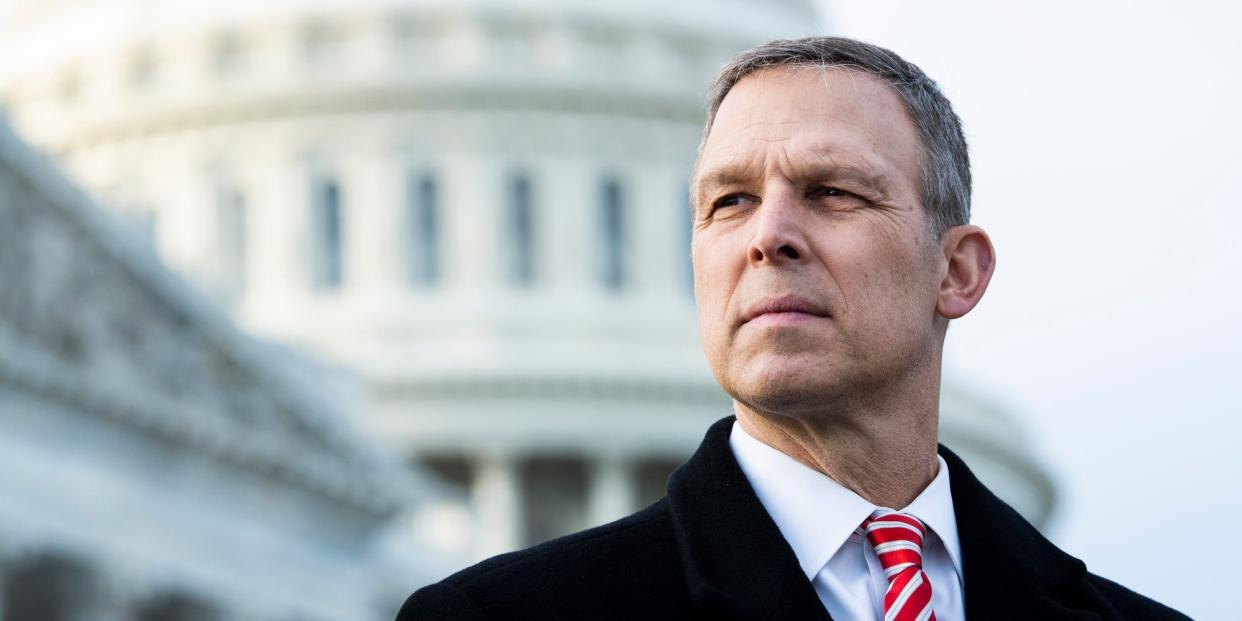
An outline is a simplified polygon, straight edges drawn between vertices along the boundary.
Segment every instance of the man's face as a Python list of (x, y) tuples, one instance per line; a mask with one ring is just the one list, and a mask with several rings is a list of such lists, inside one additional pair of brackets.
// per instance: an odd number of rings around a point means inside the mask
[(944, 321), (937, 321), (936, 306), (944, 256), (929, 229), (920, 200), (920, 139), (898, 94), (875, 77), (846, 69), (782, 68), (757, 72), (738, 82), (722, 103), (700, 157), (694, 184), (696, 212), (692, 249), (701, 338), (713, 373), (727, 392), (742, 403), (767, 412), (809, 411), (896, 385), (924, 365), (938, 361)]

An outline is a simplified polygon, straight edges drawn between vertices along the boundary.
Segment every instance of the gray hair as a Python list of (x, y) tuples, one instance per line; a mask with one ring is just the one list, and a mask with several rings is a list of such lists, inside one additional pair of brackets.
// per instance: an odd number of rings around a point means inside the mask
[(796, 40), (776, 40), (746, 51), (736, 56), (718, 72), (708, 96), (708, 112), (700, 150), (706, 142), (721, 103), (732, 88), (744, 77), (765, 69), (783, 67), (845, 68), (876, 76), (892, 86), (902, 98), (922, 141), (922, 198), (932, 232), (939, 236), (949, 227), (970, 222), (971, 176), (968, 151), (960, 120), (936, 83), (919, 68), (888, 49), (851, 39), (835, 37), (810, 37)]

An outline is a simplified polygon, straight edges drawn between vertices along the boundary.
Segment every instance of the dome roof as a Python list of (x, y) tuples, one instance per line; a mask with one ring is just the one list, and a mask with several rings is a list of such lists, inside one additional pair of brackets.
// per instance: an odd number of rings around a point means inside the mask
[(6, 52), (0, 59), (0, 95), (18, 126), (57, 152), (182, 127), (285, 114), (373, 107), (457, 108), (481, 105), (563, 111), (566, 105), (607, 114), (655, 115), (691, 123), (699, 122), (707, 79), (731, 53), (770, 38), (772, 34), (798, 35), (817, 20), (811, 1), (689, 0), (671, 4), (645, 0), (626, 2), (479, 0), (474, 1), (424, 0), (217, 2), (115, 0), (107, 2), (41, 2), (18, 5), (0, 25)]
[(189, 33), (223, 27), (256, 26), (292, 19), (311, 21), (324, 17), (348, 26), (348, 21), (377, 15), (383, 18), (417, 16), (429, 19), (521, 20), (530, 23), (593, 22), (623, 27), (637, 26), (652, 32), (667, 28), (758, 40), (770, 38), (773, 33), (795, 34), (818, 22), (817, 4), (809, 0), (687, 0), (671, 3), (655, 0), (631, 0), (620, 4), (580, 0), (271, 0), (264, 2), (198, 2), (191, 0), (16, 0), (0, 18), (0, 32), (19, 48), (37, 48), (43, 64), (58, 57), (73, 56), (87, 50), (134, 42), (145, 37), (184, 36)]

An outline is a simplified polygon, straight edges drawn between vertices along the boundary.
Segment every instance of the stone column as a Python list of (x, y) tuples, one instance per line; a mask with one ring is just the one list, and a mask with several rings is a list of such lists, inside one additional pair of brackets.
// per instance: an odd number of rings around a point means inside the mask
[(218, 284), (218, 259), (216, 255), (218, 233), (215, 220), (219, 176), (199, 161), (200, 154), (175, 141), (153, 152), (158, 155), (148, 158), (139, 166), (147, 177), (143, 179), (142, 198), (156, 215), (155, 240), (159, 254), (167, 264), (199, 286), (209, 288)]
[(406, 196), (404, 181), (396, 158), (373, 147), (341, 159), (340, 176), (344, 193), (343, 207), (345, 284), (352, 294), (359, 294), (367, 298), (383, 297), (407, 286), (399, 270), (403, 266), (402, 255), (403, 233), (407, 230), (401, 209)]
[(480, 155), (454, 153), (444, 158), (444, 185), (441, 199), (443, 232), (443, 249), (442, 262), (445, 284), (453, 290), (468, 293), (470, 298), (486, 295), (500, 282), (503, 271), (498, 264), (501, 258), (503, 220), (502, 216), (503, 196), (500, 167), (494, 159)]
[(629, 237), (627, 252), (633, 274), (633, 284), (638, 294), (667, 300), (685, 289), (686, 256), (690, 253), (683, 227), (686, 222), (684, 199), (687, 172), (662, 162), (633, 167), (627, 177), (627, 216), (630, 220), (626, 232)]
[(476, 461), (476, 471), (471, 491), (471, 499), (476, 512), (476, 556), (481, 558), (514, 550), (522, 546), (524, 533), (523, 497), (516, 459), (511, 455), (498, 450), (484, 453)]
[(595, 261), (598, 234), (595, 218), (598, 200), (594, 192), (597, 175), (593, 168), (580, 159), (559, 155), (541, 160), (534, 171), (540, 184), (539, 196), (541, 203), (537, 205), (539, 263), (544, 267), (543, 282), (551, 289), (560, 294), (572, 297), (581, 297), (584, 293), (598, 288), (594, 277), (597, 271)]
[(249, 274), (251, 281), (247, 297), (259, 303), (287, 301), (290, 297), (304, 295), (310, 287), (310, 269), (311, 197), (310, 193), (311, 179), (307, 163), (298, 154), (285, 152), (273, 144), (256, 163), (255, 169), (241, 172), (247, 176), (245, 185), (252, 190), (247, 205), (252, 212), (249, 220), (253, 226), (250, 232), (251, 265)]
[(627, 515), (635, 510), (637, 503), (637, 493), (630, 463), (626, 458), (620, 455), (606, 455), (597, 459), (592, 465), (588, 494), (588, 523), (593, 526), (605, 523)]

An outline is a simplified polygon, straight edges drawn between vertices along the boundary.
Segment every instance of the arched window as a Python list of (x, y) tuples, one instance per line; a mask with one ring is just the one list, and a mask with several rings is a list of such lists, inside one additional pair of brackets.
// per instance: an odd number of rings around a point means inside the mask
[(314, 251), (314, 286), (322, 289), (339, 287), (343, 279), (342, 261), (343, 257), (343, 239), (340, 188), (336, 181), (329, 179), (321, 179), (316, 183), (313, 194), (313, 217), (312, 222)]
[(534, 219), (531, 182), (527, 175), (519, 174), (510, 179), (508, 190), (507, 223), (508, 254), (506, 258), (509, 279), (514, 285), (525, 286), (532, 285), (536, 278), (535, 259)]
[(601, 249), (600, 274), (601, 282), (607, 289), (616, 290), (624, 286), (627, 277), (624, 250), (625, 243), (624, 228), (624, 198), (620, 181), (608, 177), (601, 185), (600, 201)]
[(411, 175), (407, 191), (408, 208), (407, 217), (409, 237), (408, 251), (406, 255), (408, 272), (412, 282), (419, 286), (430, 286), (438, 282), (441, 274), (440, 263), (440, 230), (439, 195), (436, 180), (429, 174)]

